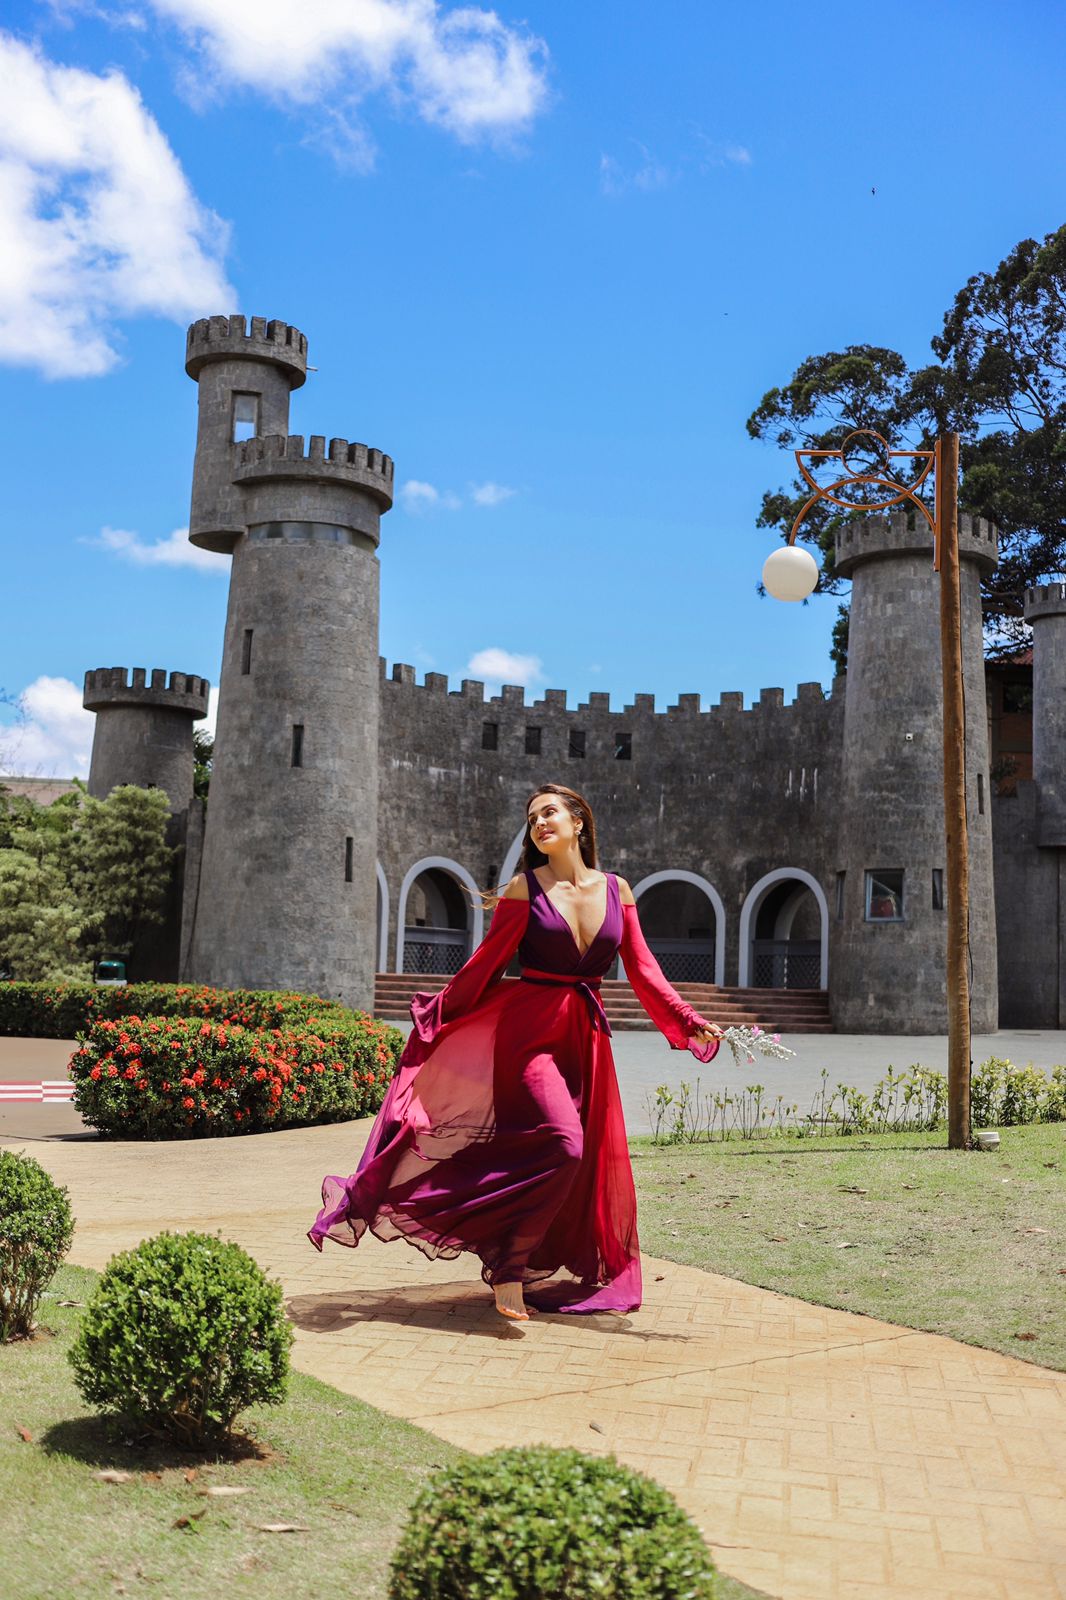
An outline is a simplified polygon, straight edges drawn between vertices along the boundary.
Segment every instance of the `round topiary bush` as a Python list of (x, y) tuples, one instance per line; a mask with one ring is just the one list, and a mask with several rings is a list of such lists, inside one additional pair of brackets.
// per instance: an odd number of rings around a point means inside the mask
[(249, 1405), (283, 1402), (287, 1385), (292, 1329), (285, 1316), (282, 1290), (239, 1245), (206, 1234), (163, 1232), (110, 1260), (86, 1309), (79, 1335), (69, 1355), (82, 1396), (90, 1403), (121, 1416), (135, 1426), (185, 1446), (213, 1445), (225, 1441), (238, 1414)]
[(694, 1524), (665, 1489), (613, 1459), (589, 1458), (575, 1450), (536, 1447), (500, 1450), (433, 1474), (414, 1503), (391, 1566), (390, 1600), (542, 1600), (548, 1595), (577, 1600), (708, 1600), (716, 1595), (715, 1569), (709, 1552)]
[(28, 1336), (32, 1332), (34, 1316), (41, 1297), (71, 1243), (73, 1223), (67, 1188), (58, 1186), (36, 1159), (11, 1152), (0, 1152), (0, 1342)]

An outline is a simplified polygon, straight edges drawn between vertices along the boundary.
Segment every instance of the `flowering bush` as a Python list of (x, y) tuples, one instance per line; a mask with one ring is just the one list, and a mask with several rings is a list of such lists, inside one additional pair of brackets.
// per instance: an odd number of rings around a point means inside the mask
[(253, 1028), (234, 1022), (192, 1017), (137, 1017), (99, 1020), (82, 1036), (71, 1061), (75, 1105), (87, 1123), (110, 1137), (161, 1139), (245, 1133), (357, 1118), (379, 1109), (404, 1040), (398, 1029), (353, 1013), (329, 1012), (321, 1018), (309, 1017), (303, 1026)]
[(189, 1447), (224, 1443), (239, 1412), (252, 1404), (281, 1404), (287, 1387), (292, 1329), (285, 1314), (282, 1290), (239, 1245), (203, 1233), (162, 1233), (111, 1259), (85, 1311), (78, 1338), (68, 1354), (79, 1390), (89, 1403), (122, 1416), (128, 1423)]
[(182, 1017), (194, 1016), (232, 1022), (255, 1028), (294, 1025), (313, 1017), (361, 1018), (365, 1013), (352, 1011), (335, 1001), (286, 991), (226, 990), (200, 985), (145, 983), (99, 988), (91, 983), (29, 983), (0, 981), (0, 1036), (71, 1038), (95, 1020), (127, 1016)]

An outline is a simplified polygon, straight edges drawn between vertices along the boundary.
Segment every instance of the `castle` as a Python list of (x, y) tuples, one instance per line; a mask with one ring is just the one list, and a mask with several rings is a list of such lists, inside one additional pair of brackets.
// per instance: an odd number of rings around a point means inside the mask
[[(562, 780), (586, 794), (597, 814), (602, 862), (631, 880), (648, 940), (672, 981), (826, 991), (833, 1024), (842, 1031), (943, 1032), (946, 1025), (941, 700), (937, 595), (928, 528), (903, 512), (847, 523), (837, 540), (837, 571), (853, 581), (848, 668), (827, 697), (818, 683), (801, 684), (792, 703), (770, 687), (747, 709), (736, 692), (703, 711), (696, 693), (661, 711), (646, 693), (618, 711), (597, 692), (572, 711), (559, 688), (528, 704), (519, 685), (487, 699), (482, 685), (394, 665), (389, 675), (377, 647), (380, 520), (393, 501), (393, 461), (379, 450), (340, 439), (289, 434), (290, 395), (307, 377), (307, 338), (284, 322), (238, 316), (198, 320), (187, 332), (186, 370), (200, 391), (189, 538), (199, 547), (233, 554), (213, 768), (208, 808), (193, 796), (192, 726), (208, 702), (204, 678), (108, 668), (87, 673), (84, 705), (98, 713), (88, 788), (101, 796), (119, 781), (156, 784), (168, 791), (182, 864), (169, 933), (152, 957), (159, 975), (236, 986), (290, 986), (370, 1007), (377, 972), (454, 972), (485, 930), (476, 887), (507, 880), (520, 854), (526, 798), (537, 781)], [(1066, 1026), (1066, 584), (1029, 590), (1024, 613), (1033, 626), (1030, 741), (1024, 732), (1029, 667), (1004, 672), (983, 661), (980, 577), (997, 563), (996, 533), (987, 522), (960, 518), (971, 876), (972, 1026)]]

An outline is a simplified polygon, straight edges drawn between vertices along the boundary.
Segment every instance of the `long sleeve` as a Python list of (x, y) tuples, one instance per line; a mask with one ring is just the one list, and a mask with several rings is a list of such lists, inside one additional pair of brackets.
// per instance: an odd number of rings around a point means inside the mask
[(651, 1019), (675, 1049), (688, 1049), (703, 1063), (709, 1062), (717, 1053), (720, 1043), (715, 1039), (704, 1042), (691, 1038), (694, 1032), (707, 1025), (705, 1019), (681, 998), (665, 977), (641, 930), (636, 905), (623, 905), (623, 932), (620, 951), (627, 976), (639, 1001)]
[(413, 994), (410, 1004), (415, 1033), (424, 1044), (431, 1044), (442, 1026), (467, 1012), (480, 1000), (486, 989), (500, 977), (518, 948), (529, 918), (529, 900), (501, 899), (497, 904), (488, 933), (464, 965), (440, 992), (432, 995), (422, 992)]

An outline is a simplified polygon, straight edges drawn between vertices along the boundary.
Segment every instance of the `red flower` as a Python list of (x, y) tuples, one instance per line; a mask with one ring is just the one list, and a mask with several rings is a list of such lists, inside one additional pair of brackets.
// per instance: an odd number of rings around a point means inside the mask
[(101, 1069), (99, 1065), (95, 1065), (91, 1070), (89, 1074), (90, 1078), (97, 1081), (101, 1075)]
[(185, 1096), (182, 1101), (183, 1107), (188, 1110), (194, 1108), (195, 1104), (193, 1097), (189, 1096)]
[(108, 1077), (118, 1077), (119, 1068), (113, 1063), (108, 1068)]
[(123, 1077), (128, 1080), (136, 1078), (138, 1069), (134, 1066), (128, 1066), (123, 1073)]

